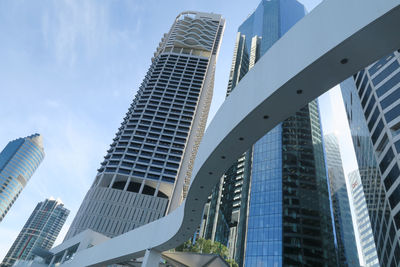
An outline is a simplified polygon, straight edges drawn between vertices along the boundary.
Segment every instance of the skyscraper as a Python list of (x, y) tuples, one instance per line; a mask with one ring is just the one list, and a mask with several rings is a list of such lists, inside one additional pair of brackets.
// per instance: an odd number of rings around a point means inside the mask
[[(227, 245), (229, 252), (229, 257), (234, 259), (239, 265), (243, 264), (246, 233), (247, 229), (247, 219), (249, 195), (250, 177), (252, 150), (251, 148), (241, 156), (226, 172), (214, 189), (205, 208), (200, 235), (204, 238), (219, 242)], [(237, 36), (227, 92), (226, 96), (228, 97), (230, 93), (243, 76), (246, 74), (249, 68), (249, 57), (248, 52), (245, 48), (244, 38), (239, 32)]]
[(9, 142), (0, 154), (0, 223), (5, 216), (41, 162), (44, 157), (42, 138), (38, 133), (24, 138), (20, 138)]
[(1, 267), (5, 267), (12, 266), (16, 260), (32, 260), (35, 256), (31, 253), (36, 249), (44, 249), (49, 250), (53, 245), (57, 237), (69, 214), (69, 210), (65, 208), (63, 203), (61, 201), (50, 198), (37, 204), (37, 205), (27, 221), (2, 262)]
[(337, 246), (338, 260), (339, 266), (350, 266), (359, 267), (360, 265), (356, 244), (356, 241), (354, 233), (353, 224), (349, 201), (341, 157), (338, 141), (334, 134), (324, 135), (324, 140), (326, 152), (326, 157), (332, 204), (333, 209), (335, 232), (336, 232)]
[(360, 177), (358, 170), (348, 173), (348, 177), (351, 189), (351, 193), (353, 200), (354, 209), (356, 216), (358, 230), (361, 248), (365, 264), (365, 267), (380, 267), (377, 256), (373, 233), (372, 234), (371, 226), (366, 203), (364, 195), (364, 192)]
[(92, 185), (87, 194), (67, 234), (67, 239), (88, 228), (111, 237), (118, 235), (155, 220), (176, 208), (186, 196), (194, 160), (205, 127), (213, 91), (215, 66), (225, 22), (221, 15), (197, 12), (184, 12), (178, 15), (170, 31), (164, 35), (152, 59), (152, 63), (116, 135)]
[[(218, 192), (222, 197), (219, 205), (213, 205), (213, 199), (218, 199), (213, 195), (210, 199), (209, 210), (206, 209), (206, 218), (204, 223), (214, 222), (214, 226), (209, 228), (203, 226), (201, 230), (206, 238), (210, 228), (215, 234), (223, 232), (230, 225), (229, 242), (225, 242), (231, 251), (235, 251), (234, 257), (240, 266), (283, 266), (298, 265), (321, 266), (336, 266), (336, 259), (328, 189), (317, 100), (313, 101), (276, 127), (261, 139), (231, 167), (222, 179), (219, 188), (214, 189), (214, 195)], [(295, 0), (262, 0), (258, 7), (239, 27), (228, 86), (228, 95), (240, 80), (265, 52), (298, 21), (305, 15), (304, 6)], [(240, 208), (239, 217), (232, 216), (235, 206)], [(224, 241), (216, 239), (227, 234), (211, 236), (218, 241)], [(234, 201), (224, 200), (230, 194)], [(244, 229), (244, 237), (237, 229)]]
[(399, 167), (400, 161), (398, 156), (400, 149), (399, 133), (400, 123), (400, 107), (399, 103), (400, 89), (400, 78), (399, 51), (395, 51), (364, 69), (342, 83), (341, 87), (356, 153), (362, 183), (366, 200), (379, 261), (381, 266), (400, 266), (400, 239), (398, 233), (400, 226), (400, 214), (399, 210), (400, 196), (400, 171)]

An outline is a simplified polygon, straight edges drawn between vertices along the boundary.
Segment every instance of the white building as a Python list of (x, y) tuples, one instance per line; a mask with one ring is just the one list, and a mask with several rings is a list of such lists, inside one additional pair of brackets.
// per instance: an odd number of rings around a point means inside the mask
[(360, 241), (361, 249), (366, 267), (380, 267), (375, 246), (374, 238), (371, 227), (370, 220), (364, 194), (363, 188), (358, 170), (348, 173), (348, 177), (352, 195), (355, 214), (356, 214), (357, 225)]
[(217, 56), (225, 23), (221, 15), (188, 11), (179, 14), (169, 32), (164, 35), (152, 59), (152, 63), (115, 137), (82, 204), (66, 236), (66, 240), (87, 229), (91, 229), (110, 237), (116, 236), (160, 218), (176, 208), (186, 196), (194, 161), (205, 127), (213, 92), (214, 75)]

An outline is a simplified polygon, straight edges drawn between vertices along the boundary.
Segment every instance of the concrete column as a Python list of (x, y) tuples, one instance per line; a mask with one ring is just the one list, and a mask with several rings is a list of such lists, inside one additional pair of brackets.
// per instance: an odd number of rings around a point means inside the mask
[(97, 183), (93, 183), (92, 187), (97, 186), (99, 186), (101, 183), (103, 179), (104, 175), (105, 174), (101, 174), (98, 180), (97, 179)]
[(53, 264), (55, 260), (55, 255), (54, 255), (51, 260), (49, 265), (47, 266), (53, 266)]
[(138, 193), (141, 194), (144, 188), (145, 183), (145, 179), (143, 179), (141, 185), (141, 186)]
[(161, 253), (153, 249), (147, 249), (145, 253), (141, 267), (158, 267), (161, 259)]
[(114, 183), (116, 178), (116, 174), (114, 174), (109, 186), (108, 187), (108, 188), (112, 188), (112, 187)]
[(123, 191), (127, 191), (129, 185), (131, 181), (131, 177), (128, 177), (128, 178), (124, 187)]
[(215, 211), (215, 216), (213, 222), (212, 232), (211, 239), (213, 241), (215, 240), (216, 230), (218, 222), (219, 212), (221, 200), (223, 188), (223, 183), (224, 177), (223, 175), (220, 179), (220, 186), (218, 195), (216, 208)]
[(68, 250), (69, 249), (65, 249), (63, 256), (61, 260), (61, 263), (63, 263), (67, 254)]

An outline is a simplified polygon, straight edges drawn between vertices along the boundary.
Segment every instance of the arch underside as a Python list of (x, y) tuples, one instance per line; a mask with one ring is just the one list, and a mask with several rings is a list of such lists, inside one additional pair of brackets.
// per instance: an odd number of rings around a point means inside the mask
[(273, 46), (269, 50), (245, 76), (223, 104), (208, 127), (201, 143), (193, 170), (192, 181), (186, 201), (172, 213), (160, 219), (78, 253), (64, 266), (99, 266), (116, 263), (143, 256), (146, 249), (153, 249), (163, 251), (176, 247), (190, 238), (197, 229), (208, 196), (225, 171), (238, 157), (267, 132), (311, 101), (356, 72), (400, 47), (400, 3), (396, 0), (377, 1), (373, 0), (326, 0), (298, 23)]

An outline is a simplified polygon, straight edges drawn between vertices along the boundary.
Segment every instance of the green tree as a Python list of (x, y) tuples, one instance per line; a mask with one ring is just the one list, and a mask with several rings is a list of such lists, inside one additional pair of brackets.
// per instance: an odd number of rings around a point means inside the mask
[(231, 267), (238, 267), (238, 264), (232, 259), (228, 259), (228, 254), (229, 252), (227, 247), (219, 242), (214, 242), (210, 240), (200, 238), (193, 244), (190, 239), (184, 243), (176, 248), (175, 247), (175, 251), (190, 252), (202, 253), (207, 254), (217, 254), (224, 258)]
[(234, 259), (226, 259), (226, 262), (232, 267), (239, 267), (237, 263), (236, 263)]

